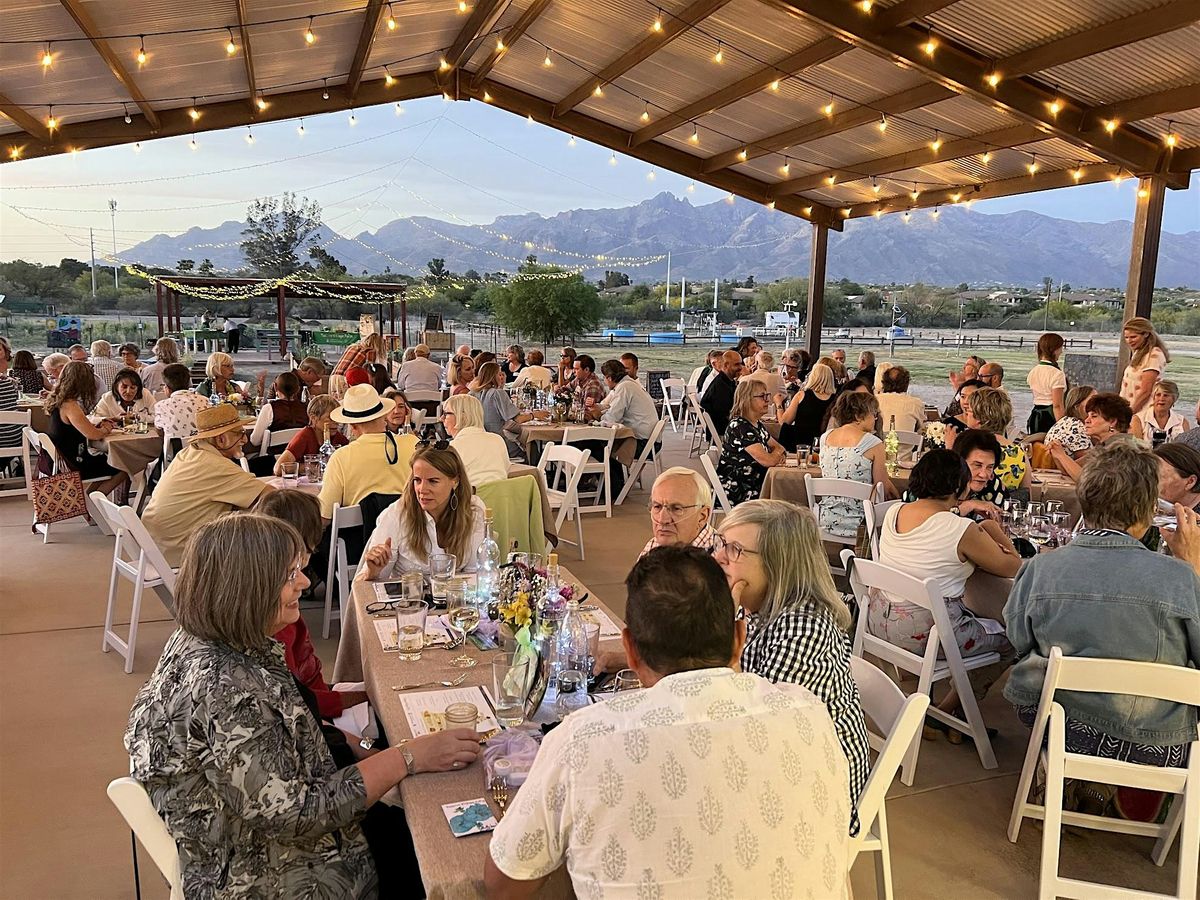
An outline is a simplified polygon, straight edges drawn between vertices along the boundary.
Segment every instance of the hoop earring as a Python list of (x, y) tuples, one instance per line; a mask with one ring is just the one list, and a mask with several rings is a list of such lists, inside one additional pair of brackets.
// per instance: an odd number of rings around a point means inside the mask
[(449, 507), (451, 511), (456, 511), (458, 507), (459, 503), (458, 504), (457, 492), (452, 493), (449, 501)]

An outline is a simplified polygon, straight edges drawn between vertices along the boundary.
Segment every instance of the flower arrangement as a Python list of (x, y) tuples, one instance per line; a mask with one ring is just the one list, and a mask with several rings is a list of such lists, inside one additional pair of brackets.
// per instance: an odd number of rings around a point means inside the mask
[(230, 393), (226, 395), (226, 402), (227, 402), (235, 406), (242, 404), (245, 400), (244, 396), (239, 393)]
[(945, 448), (946, 430), (946, 425), (940, 421), (928, 423), (924, 429), (924, 450)]
[[(531, 624), (539, 602), (545, 595), (547, 587), (546, 570), (518, 561), (502, 565), (497, 588), (497, 619), (514, 630)], [(575, 587), (571, 585), (559, 585), (559, 603), (565, 605), (575, 595)]]

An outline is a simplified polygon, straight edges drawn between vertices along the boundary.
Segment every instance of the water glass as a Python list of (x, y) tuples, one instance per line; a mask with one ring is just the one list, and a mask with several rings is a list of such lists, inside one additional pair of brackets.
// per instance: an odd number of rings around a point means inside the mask
[(1029, 517), (1032, 518), (1036, 516), (1042, 516), (1044, 513), (1044, 504), (1040, 502), (1032, 502), (1031, 500), (1027, 507)]
[(293, 461), (281, 463), (281, 472), (283, 480), (283, 486), (286, 488), (294, 488), (297, 486), (299, 473), (299, 464)]
[(620, 692), (641, 689), (642, 685), (639, 677), (634, 669), (622, 669), (616, 675), (614, 679), (614, 692)]
[(798, 445), (797, 452), (798, 464), (803, 467), (807, 467), (810, 463), (811, 455), (811, 447), (808, 445)]
[(525, 655), (518, 662), (516, 652), (502, 652), (493, 659), (493, 695), (497, 719), (502, 726), (507, 728), (521, 725), (524, 721), (524, 705), (530, 681), (532, 658)]
[(1057, 500), (1049, 500), (1044, 503), (1047, 515), (1052, 515), (1056, 513), (1060, 513), (1064, 511), (1064, 505), (1063, 501)]
[(458, 559), (452, 554), (436, 553), (429, 556), (431, 592), (434, 601), (440, 605), (445, 603), (450, 580), (454, 575)]
[(396, 603), (397, 637), (400, 660), (415, 661), (420, 660), (425, 638), (425, 623), (429, 607), (425, 602), (405, 599)]
[(589, 675), (593, 671), (598, 654), (598, 645), (601, 626), (597, 623), (585, 622), (583, 627), (585, 634), (587, 650), (587, 658), (584, 670), (585, 674)]
[(1050, 525), (1050, 520), (1044, 516), (1030, 516), (1027, 534), (1027, 538), (1033, 543), (1039, 547), (1043, 547), (1051, 543), (1053, 534)]
[(423, 574), (419, 572), (406, 572), (399, 579), (402, 585), (402, 593), (403, 599), (416, 602), (423, 601), (424, 597), (425, 580)]
[(587, 692), (587, 680), (583, 672), (575, 670), (568, 670), (560, 673), (557, 679), (557, 690), (556, 709), (559, 716), (564, 718), (573, 711), (586, 707), (590, 703)]
[(479, 716), (478, 709), (475, 704), (464, 702), (456, 702), (445, 707), (444, 714), (445, 729), (467, 728), (474, 731), (478, 722)]
[(316, 484), (322, 482), (322, 477), (321, 460), (320, 456), (314, 454), (304, 455), (304, 466), (305, 476), (309, 483)]

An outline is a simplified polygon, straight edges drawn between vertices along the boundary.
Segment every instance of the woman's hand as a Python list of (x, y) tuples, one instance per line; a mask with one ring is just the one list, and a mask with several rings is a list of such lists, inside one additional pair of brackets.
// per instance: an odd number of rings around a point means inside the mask
[(628, 659), (622, 647), (618, 644), (614, 647), (607, 648), (602, 647), (598, 648), (593, 669), (593, 674), (600, 674), (608, 672), (616, 672), (628, 667)]
[(1059, 459), (1070, 456), (1061, 443), (1057, 441), (1053, 441), (1044, 445), (1054, 459)]
[(390, 537), (383, 544), (371, 546), (363, 555), (361, 564), (364, 580), (375, 580), (383, 569), (391, 563), (392, 557), (392, 541)]
[(471, 729), (457, 728), (419, 737), (408, 742), (407, 746), (413, 758), (416, 770), (409, 775), (425, 772), (441, 772), (464, 768), (474, 762), (479, 755), (481, 749), (477, 732)]
[(105, 419), (99, 422), (97, 426), (102, 433), (107, 436), (114, 430), (114, 424), (110, 419)]
[(970, 515), (981, 515), (990, 520), (998, 522), (1000, 519), (1000, 511), (998, 507), (991, 503), (986, 501), (972, 499), (961, 501), (959, 505), (960, 512)]
[(1189, 564), (1200, 576), (1200, 524), (1196, 511), (1175, 503), (1176, 526), (1174, 530), (1162, 529), (1161, 533), (1173, 556)]

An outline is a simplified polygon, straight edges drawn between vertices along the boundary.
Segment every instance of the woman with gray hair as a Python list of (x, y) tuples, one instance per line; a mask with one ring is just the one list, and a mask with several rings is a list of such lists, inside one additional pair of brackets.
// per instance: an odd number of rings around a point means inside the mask
[(868, 737), (859, 693), (849, 667), (851, 615), (834, 585), (816, 521), (809, 510), (778, 500), (754, 500), (738, 506), (720, 524), (714, 557), (724, 571), (739, 612), (749, 617), (749, 636), (741, 656), (742, 670), (778, 682), (790, 682), (807, 688), (826, 704), (850, 768), (851, 835), (859, 829), (856, 802), (870, 771)]
[(205, 372), (207, 377), (196, 386), (195, 393), (207, 397), (218, 396), (222, 398), (228, 394), (238, 392), (239, 388), (233, 380), (235, 372), (233, 357), (223, 352), (214, 352), (209, 357), (206, 363)]
[(722, 451), (716, 467), (718, 476), (731, 504), (735, 505), (744, 501), (758, 499), (768, 467), (781, 465), (786, 455), (784, 447), (770, 435), (761, 421), (767, 410), (771, 395), (766, 385), (755, 379), (743, 379), (738, 383), (734, 393), (730, 422), (724, 433)]
[(485, 429), (483, 407), (479, 399), (469, 394), (450, 396), (442, 405), (443, 413), (442, 421), (444, 429), (451, 439), (451, 447), (460, 457), (473, 487), (506, 479), (508, 475), (508, 445), (504, 438)]
[(473, 729), (457, 729), (419, 737), (397, 747), (373, 751), (369, 741), (350, 741), (358, 762), (338, 770), (316, 719), (306, 704), (286, 663), (284, 648), (271, 636), (299, 618), (299, 596), (309, 583), (303, 572), (309, 553), (296, 529), (281, 520), (256, 514), (234, 514), (201, 526), (187, 545), (175, 591), (178, 630), (170, 637), (152, 676), (135, 698), (124, 740), (131, 759), (131, 774), (144, 786), (176, 844), (185, 896), (364, 897), (378, 893), (376, 868), (359, 823), (369, 807), (398, 782), (419, 772), (460, 769), (476, 760), (480, 748)]
[[(1143, 543), (1157, 510), (1160, 474), (1158, 456), (1129, 439), (1105, 442), (1087, 455), (1076, 490), (1086, 525), (1067, 546), (1029, 560), (1017, 575), (1004, 611), (1008, 636), (1018, 656), (1004, 693), (1027, 725), (1033, 724), (1051, 649), (1059, 646), (1064, 656), (1133, 660), (1200, 669), (1200, 582), (1196, 570), (1197, 523), (1195, 511), (1176, 505), (1178, 532), (1168, 536), (1175, 560), (1151, 551)], [(1159, 766), (1183, 766), (1197, 733), (1197, 706), (1113, 694), (1063, 692), (1054, 696), (1066, 713), (1066, 750), (1070, 752)], [(1085, 811), (1101, 813), (1113, 795), (1110, 786), (1086, 784), (1081, 792)]]
[(162, 372), (166, 366), (179, 363), (179, 346), (173, 338), (163, 337), (157, 340), (152, 351), (156, 361), (143, 367), (139, 372), (142, 378), (144, 388), (157, 395), (164, 394), (165, 385)]

